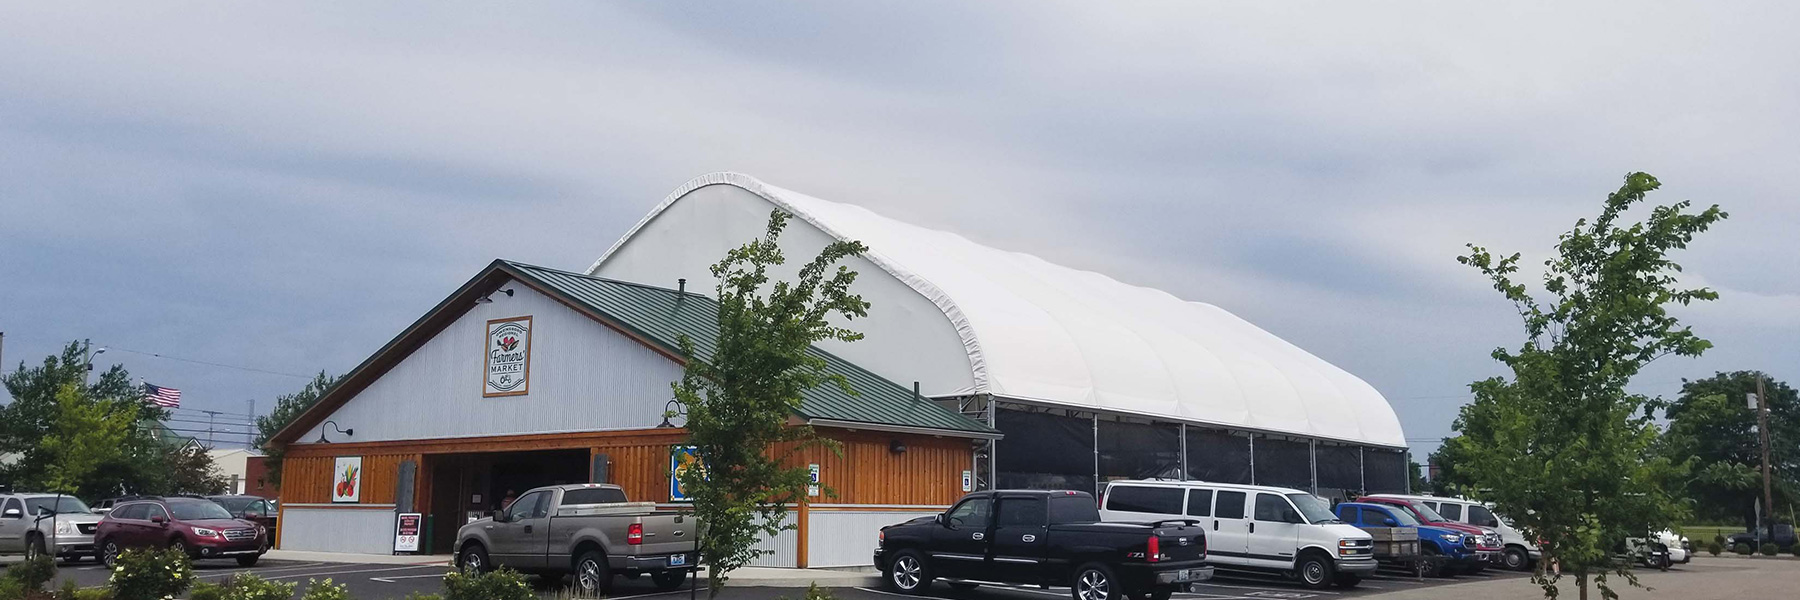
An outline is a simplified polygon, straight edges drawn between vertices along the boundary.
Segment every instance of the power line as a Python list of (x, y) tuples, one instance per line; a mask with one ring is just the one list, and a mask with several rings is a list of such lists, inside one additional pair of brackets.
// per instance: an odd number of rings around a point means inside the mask
[(106, 344), (106, 349), (177, 361), (238, 370), (303, 379), (311, 379), (310, 376), (274, 371), (263, 369), (178, 357), (157, 353), (140, 351)]

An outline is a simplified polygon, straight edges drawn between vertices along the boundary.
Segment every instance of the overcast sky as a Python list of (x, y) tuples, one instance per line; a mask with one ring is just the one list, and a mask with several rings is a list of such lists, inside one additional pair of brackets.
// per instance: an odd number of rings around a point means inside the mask
[(1733, 216), (1680, 255), (1690, 281), (1719, 289), (1721, 301), (1679, 313), (1718, 347), (1699, 360), (1664, 359), (1638, 380), (1639, 391), (1672, 396), (1681, 378), (1754, 367), (1794, 381), (1800, 318), (1800, 206), (1791, 183), (1800, 155), (1800, 7), (1792, 3), (1258, 3), (732, 2), (457, 4), (441, 2), (272, 6), (9, 2), (0, 26), (0, 313), (6, 372), (82, 337), (112, 348), (99, 362), (185, 392), (185, 408), (262, 412), (314, 371), (346, 372), (496, 257), (581, 271), (670, 190), (699, 173), (735, 169), (788, 188), (1221, 306), (1366, 379), (1389, 398), (1419, 453), (1447, 434), (1470, 381), (1499, 373), (1488, 351), (1520, 343), (1517, 317), (1478, 274), (1454, 261), (1467, 241), (1541, 258), (1577, 217), (1592, 214), (1628, 171), (1647, 170), (1666, 184), (1653, 201), (1719, 203)]

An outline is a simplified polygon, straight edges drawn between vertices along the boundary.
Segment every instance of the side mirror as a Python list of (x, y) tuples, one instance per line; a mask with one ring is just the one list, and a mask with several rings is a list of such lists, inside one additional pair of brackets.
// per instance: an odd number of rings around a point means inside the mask
[(4, 510), (4, 513), (0, 513), (0, 517), (9, 518), (22, 518), (23, 514), (21, 510), (16, 508)]
[(242, 513), (241, 518), (248, 520), (253, 520), (261, 516), (257, 511), (253, 510), (247, 510)]
[(1383, 524), (1389, 527), (1394, 527), (1398, 525), (1397, 521), (1390, 517), (1388, 518), (1383, 518)]
[(166, 517), (159, 515), (151, 516), (149, 520), (153, 523), (166, 525)]
[(945, 514), (941, 513), (936, 513), (938, 514), (934, 514), (934, 522), (940, 525), (947, 525), (947, 520)]

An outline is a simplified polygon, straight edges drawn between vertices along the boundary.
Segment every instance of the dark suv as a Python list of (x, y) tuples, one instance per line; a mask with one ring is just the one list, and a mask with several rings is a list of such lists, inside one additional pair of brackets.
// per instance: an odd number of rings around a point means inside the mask
[(181, 550), (192, 558), (235, 558), (241, 566), (253, 566), (268, 548), (266, 529), (253, 522), (236, 518), (221, 506), (205, 498), (191, 497), (159, 497), (119, 502), (101, 521), (95, 535), (95, 543), (104, 562), (110, 568), (123, 550), (147, 548), (167, 548)]

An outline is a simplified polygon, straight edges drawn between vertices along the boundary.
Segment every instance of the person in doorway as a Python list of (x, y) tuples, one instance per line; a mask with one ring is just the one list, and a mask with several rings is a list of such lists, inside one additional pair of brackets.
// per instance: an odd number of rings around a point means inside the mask
[(517, 498), (516, 490), (508, 489), (502, 499), (499, 511), (502, 512), (506, 511)]

